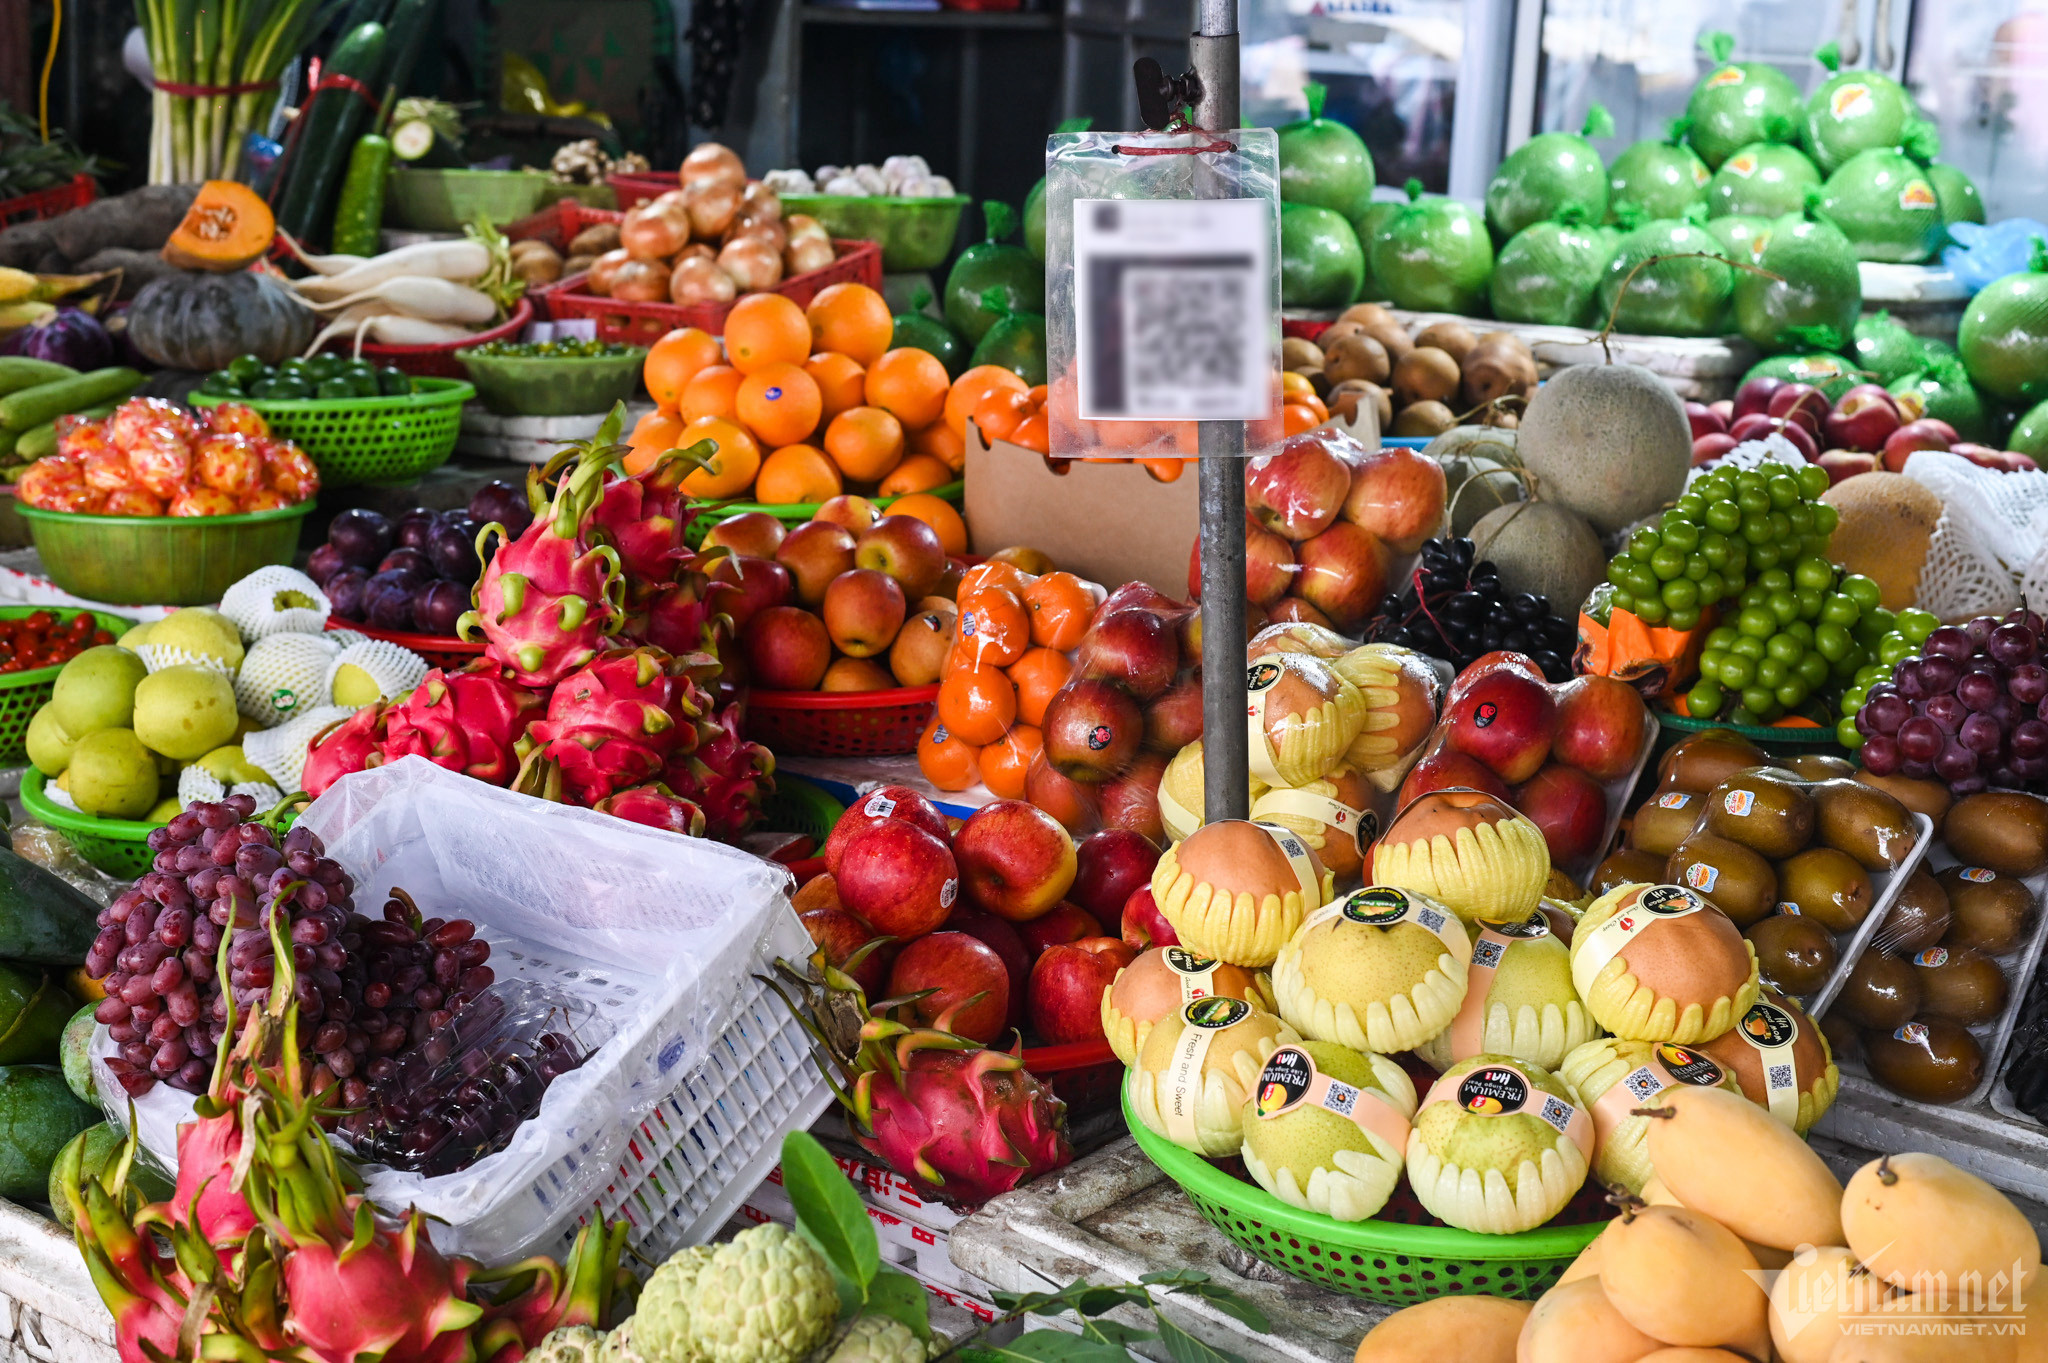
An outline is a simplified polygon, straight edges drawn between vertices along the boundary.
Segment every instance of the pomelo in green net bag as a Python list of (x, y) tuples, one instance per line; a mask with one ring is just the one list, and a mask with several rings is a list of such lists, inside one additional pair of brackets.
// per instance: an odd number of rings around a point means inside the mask
[(1370, 268), (1371, 247), (1375, 235), (1380, 227), (1404, 206), (1400, 202), (1389, 200), (1374, 200), (1363, 207), (1350, 219), (1365, 263), (1364, 277), (1359, 294), (1360, 301), (1380, 301), (1386, 299), (1386, 292), (1378, 284)]
[(1706, 190), (1710, 218), (1734, 215), (1774, 218), (1803, 211), (1807, 189), (1820, 186), (1823, 176), (1797, 147), (1770, 143), (1755, 143), (1738, 150), (1713, 173)]
[(1711, 219), (1706, 225), (1708, 231), (1724, 247), (1729, 259), (1739, 261), (1752, 261), (1762, 239), (1768, 236), (1772, 220), (1761, 216), (1730, 215)]
[(1506, 321), (1565, 326), (1588, 326), (1595, 322), (1595, 300), (1600, 282), (1620, 240), (1576, 222), (1545, 220), (1528, 224), (1502, 247), (1496, 259), (1489, 292), (1494, 316)]
[(1006, 204), (991, 199), (982, 205), (987, 229), (986, 240), (963, 249), (950, 271), (943, 292), (943, 307), (948, 324), (970, 345), (977, 344), (1000, 316), (982, 303), (989, 288), (999, 288), (1008, 311), (1042, 313), (1044, 306), (1044, 263), (1023, 247), (1004, 243), (1016, 226), (1016, 213)]
[(1947, 422), (1964, 440), (1981, 441), (1988, 436), (1994, 423), (1994, 416), (1984, 396), (1972, 382), (1969, 372), (1961, 361), (1931, 350), (1925, 366), (1885, 386), (1895, 394), (1917, 394), (1924, 406), (1924, 415)]
[(1924, 262), (1938, 249), (1946, 233), (1936, 193), (1920, 164), (1897, 150), (1875, 149), (1856, 154), (1831, 174), (1823, 187), (1822, 209), (1848, 237), (1862, 260), (1911, 264)]
[(1609, 189), (1606, 221), (1622, 224), (1625, 229), (1658, 219), (1683, 219), (1694, 204), (1704, 204), (1711, 171), (1695, 152), (1681, 141), (1684, 133), (1683, 120), (1675, 120), (1664, 139), (1644, 139), (1623, 150), (1608, 169)]
[(1370, 268), (1377, 284), (1398, 308), (1473, 315), (1484, 301), (1495, 261), (1491, 239), (1481, 214), (1458, 201), (1444, 196), (1423, 196), (1420, 180), (1409, 180), (1406, 187), (1410, 200), (1382, 223), (1369, 248)]
[(929, 290), (920, 286), (913, 298), (911, 311), (893, 316), (892, 346), (922, 349), (939, 359), (951, 378), (957, 379), (966, 367), (969, 352), (960, 339), (944, 322), (924, 310), (933, 299)]
[[(1046, 180), (1042, 175), (1025, 198), (1023, 212), (1023, 238), (1027, 250), (1042, 262), (1045, 257), (1046, 227), (1045, 216)], [(1062, 134), (1087, 131), (1092, 120), (1085, 116), (1066, 120), (1057, 125), (1055, 132)]]
[(1769, 357), (1759, 362), (1743, 375), (1740, 386), (1758, 377), (1772, 377), (1788, 382), (1804, 383), (1820, 389), (1831, 402), (1838, 401), (1849, 389), (1866, 380), (1849, 361), (1837, 354), (1818, 352), (1786, 354)]
[(1945, 227), (1957, 222), (1986, 223), (1986, 217), (1982, 198), (1973, 181), (1960, 169), (1950, 164), (1937, 161), (1927, 165), (1925, 174), (1936, 190)]
[(1807, 100), (1801, 118), (1801, 142), (1823, 174), (1830, 174), (1863, 150), (1895, 150), (1906, 143), (1909, 129), (1920, 117), (1912, 97), (1899, 82), (1877, 70), (1841, 70), (1838, 46), (1832, 42), (1815, 51), (1814, 58), (1832, 74)]
[(992, 288), (983, 295), (982, 307), (999, 315), (996, 323), (988, 329), (970, 355), (969, 366), (996, 365), (1016, 373), (1027, 385), (1036, 386), (1047, 382), (1047, 359), (1046, 318), (1038, 313), (1009, 311), (1001, 288)]
[(2033, 243), (2029, 269), (1998, 278), (1979, 290), (1968, 305), (1958, 331), (1957, 350), (1971, 379), (1991, 395), (2013, 402), (2034, 402), (2048, 396), (2048, 241), (2036, 236)]
[(2022, 414), (2007, 437), (2006, 448), (2028, 455), (2040, 464), (2048, 465), (2048, 401), (2043, 401)]
[(1922, 339), (1892, 318), (1888, 312), (1880, 311), (1859, 318), (1854, 327), (1855, 344), (1851, 357), (1859, 367), (1870, 372), (1878, 383), (1886, 385), (1926, 365), (1927, 351)]
[(1733, 271), (1719, 242), (1702, 226), (1683, 220), (1665, 219), (1651, 222), (1626, 233), (1599, 286), (1599, 317), (1613, 316), (1616, 331), (1639, 335), (1708, 336), (1722, 333), (1733, 289)]
[(1762, 242), (1754, 264), (1778, 278), (1738, 270), (1734, 283), (1734, 317), (1739, 333), (1766, 352), (1790, 349), (1838, 352), (1854, 343), (1854, 328), (1862, 308), (1857, 257), (1847, 238), (1817, 210), (1817, 187), (1802, 212), (1778, 217)]
[(1804, 102), (1796, 86), (1776, 67), (1764, 62), (1730, 62), (1734, 46), (1734, 35), (1724, 32), (1702, 33), (1699, 44), (1715, 64), (1697, 83), (1687, 104), (1688, 140), (1710, 168), (1716, 168), (1738, 150), (1755, 142), (1788, 143), (1796, 137)]
[(1350, 217), (1370, 200), (1376, 173), (1370, 153), (1357, 133), (1341, 122), (1320, 116), (1328, 88), (1314, 81), (1305, 87), (1310, 116), (1280, 128), (1277, 133), (1281, 201), (1316, 206)]
[(1281, 291), (1282, 307), (1327, 309), (1347, 306), (1357, 298), (1364, 277), (1365, 259), (1353, 229), (1343, 216), (1329, 209), (1301, 203), (1282, 203), (1280, 218)]
[(1582, 223), (1599, 223), (1605, 215), (1608, 195), (1608, 175), (1600, 154), (1587, 139), (1614, 136), (1614, 121), (1604, 106), (1593, 104), (1579, 133), (1557, 131), (1535, 135), (1505, 158), (1489, 184), (1485, 201), (1487, 222), (1497, 244), (1504, 243), (1531, 224), (1546, 219), (1561, 219), (1566, 210), (1576, 210)]

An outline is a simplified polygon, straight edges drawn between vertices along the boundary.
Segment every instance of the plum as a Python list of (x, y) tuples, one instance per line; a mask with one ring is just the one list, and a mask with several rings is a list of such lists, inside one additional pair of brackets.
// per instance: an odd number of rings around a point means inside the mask
[(406, 571), (423, 580), (432, 580), (438, 576), (424, 550), (411, 547), (399, 547), (385, 555), (377, 564), (377, 572)]
[(456, 621), (471, 605), (469, 587), (446, 579), (423, 583), (415, 589), (412, 599), (412, 614), (415, 628), (421, 633), (450, 636), (456, 635)]
[(436, 513), (428, 508), (417, 507), (403, 513), (396, 522), (396, 544), (401, 547), (424, 550), (425, 543), (436, 521)]
[(418, 575), (399, 569), (379, 572), (368, 579), (363, 590), (364, 617), (373, 627), (388, 631), (406, 631), (412, 627), (412, 595), (420, 580)]
[(505, 480), (495, 480), (481, 487), (472, 497), (468, 509), (469, 515), (480, 524), (497, 523), (504, 526), (508, 538), (516, 539), (531, 524), (533, 511), (525, 489)]
[(427, 542), (426, 554), (433, 568), (440, 576), (465, 585), (474, 583), (481, 572), (482, 562), (476, 549), (476, 539), (482, 525), (466, 512), (445, 512)]
[(389, 519), (377, 511), (365, 508), (351, 508), (338, 514), (330, 524), (328, 541), (348, 564), (370, 569), (391, 550), (395, 541), (395, 529)]
[(365, 568), (351, 565), (336, 571), (322, 585), (328, 595), (334, 614), (346, 620), (363, 621), (365, 588), (371, 576)]
[(318, 546), (309, 555), (306, 572), (318, 583), (323, 585), (338, 572), (350, 565), (337, 546), (330, 542)]

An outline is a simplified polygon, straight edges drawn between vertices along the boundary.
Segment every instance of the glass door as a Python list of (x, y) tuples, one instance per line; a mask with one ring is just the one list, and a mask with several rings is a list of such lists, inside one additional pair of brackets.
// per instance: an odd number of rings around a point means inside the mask
[(1978, 185), (1990, 221), (2018, 215), (2048, 222), (2048, 5), (2041, 0), (1925, 0), (1914, 6), (1905, 76), (1922, 110), (1941, 132), (1942, 159), (1959, 167)]

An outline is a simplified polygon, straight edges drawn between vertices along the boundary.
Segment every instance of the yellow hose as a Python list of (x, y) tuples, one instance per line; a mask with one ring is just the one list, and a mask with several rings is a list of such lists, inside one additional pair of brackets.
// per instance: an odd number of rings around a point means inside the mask
[(52, 26), (48, 48), (43, 65), (39, 87), (39, 116), (41, 140), (46, 144), (50, 141), (50, 127), (48, 109), (50, 81), (57, 53), (62, 23), (63, 0), (53, 0)]

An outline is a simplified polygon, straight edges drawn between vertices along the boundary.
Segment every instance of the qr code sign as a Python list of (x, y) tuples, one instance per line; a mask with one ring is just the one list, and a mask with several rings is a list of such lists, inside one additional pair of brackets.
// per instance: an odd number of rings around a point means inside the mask
[(1539, 1114), (1542, 1119), (1561, 1132), (1566, 1131), (1576, 1110), (1572, 1106), (1553, 1096), (1546, 1096)]
[(1630, 1093), (1638, 1100), (1646, 1100), (1652, 1097), (1665, 1086), (1647, 1067), (1640, 1067), (1627, 1075), (1623, 1082)]
[(1333, 1080), (1324, 1105), (1329, 1111), (1341, 1116), (1349, 1116), (1355, 1108), (1360, 1090)]
[(1130, 398), (1140, 408), (1179, 403), (1184, 390), (1236, 384), (1245, 362), (1243, 318), (1250, 296), (1249, 282), (1241, 270), (1176, 271), (1132, 269), (1124, 274), (1125, 309), (1131, 343)]
[(1796, 1086), (1793, 1066), (1786, 1064), (1775, 1064), (1769, 1067), (1767, 1077), (1767, 1089), (1788, 1089)]

